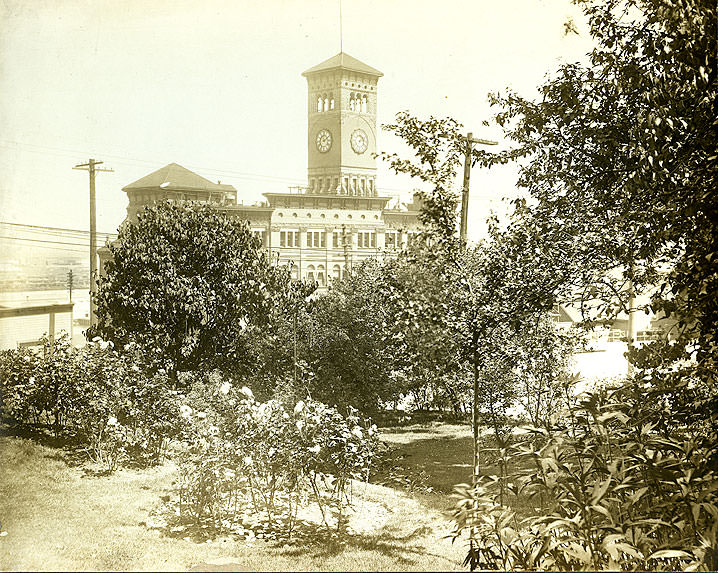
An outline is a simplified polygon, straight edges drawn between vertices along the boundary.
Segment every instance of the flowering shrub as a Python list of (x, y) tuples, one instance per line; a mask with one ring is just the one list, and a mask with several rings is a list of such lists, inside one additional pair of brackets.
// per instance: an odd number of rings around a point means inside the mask
[(515, 493), (527, 496), (541, 505), (539, 514), (520, 519), (513, 510), (500, 502), (502, 493), (498, 478), (473, 488), (461, 486), (456, 490), (459, 499), (455, 515), (455, 539), (465, 532), (469, 537), (469, 551), (465, 561), (472, 569), (525, 570), (715, 570), (718, 566), (718, 482), (716, 474), (716, 434), (715, 413), (711, 429), (686, 423), (673, 415), (676, 391), (648, 386), (641, 382), (627, 382), (616, 389), (588, 394), (572, 405), (565, 418), (565, 427), (548, 430), (535, 430), (535, 438), (513, 448), (514, 460), (523, 460), (525, 469), (516, 471), (507, 485)]
[(27, 349), (0, 352), (0, 416), (23, 424), (52, 426), (57, 435), (64, 422), (64, 413), (63, 404), (71, 376), (72, 352), (67, 336), (63, 335), (52, 343), (46, 336), (43, 340), (40, 352)]
[(93, 459), (112, 471), (124, 460), (132, 457), (146, 461), (158, 460), (166, 448), (168, 440), (178, 436), (182, 428), (182, 419), (179, 414), (181, 397), (170, 389), (167, 376), (162, 373), (148, 373), (135, 349), (129, 344), (123, 354), (116, 353), (110, 343), (99, 340), (80, 349), (73, 349), (65, 336), (51, 343), (46, 338), (40, 353), (23, 349), (0, 352), (0, 416), (7, 422), (20, 426), (51, 427), (57, 437), (62, 435), (84, 445)]
[(41, 404), (39, 397), (39, 386), (36, 376), (38, 358), (36, 354), (27, 349), (20, 349), (16, 351), (0, 351), (0, 416), (6, 420), (22, 421), (27, 424), (37, 425), (41, 423), (45, 414), (45, 409)]
[(183, 408), (183, 413), (190, 421), (187, 437), (190, 447), (183, 464), (182, 510), (195, 519), (210, 518), (218, 525), (237, 516), (238, 510), (248, 504), (256, 511), (265, 514), (270, 527), (275, 527), (279, 520), (286, 525), (286, 531), (290, 536), (300, 507), (311, 500), (318, 505), (324, 525), (328, 528), (334, 520), (337, 528), (342, 528), (345, 507), (351, 503), (351, 483), (353, 479), (367, 479), (377, 441), (375, 426), (368, 426), (354, 414), (343, 416), (335, 409), (309, 399), (289, 406), (277, 400), (257, 402), (248, 388), (235, 389), (229, 381), (215, 381), (209, 384), (194, 388), (189, 397), (190, 404), (201, 403), (204, 410), (198, 411), (188, 405)]

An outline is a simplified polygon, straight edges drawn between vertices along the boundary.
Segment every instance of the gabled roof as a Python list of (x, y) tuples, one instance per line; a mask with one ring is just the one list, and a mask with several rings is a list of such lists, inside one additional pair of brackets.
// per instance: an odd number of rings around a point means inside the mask
[(301, 74), (305, 77), (309, 75), (335, 69), (343, 69), (358, 72), (377, 77), (383, 76), (383, 73), (372, 67), (367, 65), (347, 54), (341, 51), (340, 53), (309, 69)]
[(123, 191), (135, 189), (153, 189), (158, 188), (170, 190), (192, 190), (215, 191), (227, 191), (236, 190), (233, 186), (215, 183), (175, 163), (171, 163), (122, 188)]

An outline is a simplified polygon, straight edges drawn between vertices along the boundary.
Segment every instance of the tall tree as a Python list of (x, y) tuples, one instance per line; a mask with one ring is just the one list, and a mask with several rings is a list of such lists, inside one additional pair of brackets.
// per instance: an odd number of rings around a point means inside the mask
[(98, 324), (91, 336), (99, 335), (121, 348), (129, 342), (138, 343), (145, 351), (146, 358), (158, 368), (163, 367), (174, 376), (180, 371), (217, 368), (242, 374), (249, 371), (252, 361), (247, 347), (252, 336), (266, 327), (275, 298), (285, 291), (289, 282), (288, 271), (273, 268), (246, 224), (206, 205), (163, 203), (147, 209), (138, 216), (138, 221), (122, 227), (117, 241), (109, 247), (113, 256), (106, 266), (97, 297)]
[(538, 247), (539, 240), (535, 233), (501, 235), (496, 225), (492, 225), (492, 239), (473, 246), (463, 245), (456, 233), (456, 214), (458, 195), (455, 189), (456, 172), (465, 148), (465, 142), (460, 132), (461, 125), (450, 119), (420, 120), (404, 112), (398, 114), (395, 123), (384, 127), (400, 136), (411, 149), (414, 156), (407, 158), (392, 154), (381, 155), (394, 170), (420, 179), (429, 185), (429, 191), (422, 192), (423, 206), (420, 216), (426, 227), (414, 249), (409, 252), (409, 261), (430, 279), (395, 290), (396, 308), (403, 308), (394, 322), (409, 338), (416, 333), (442, 333), (442, 337), (423, 341), (422, 347), (427, 349), (470, 371), (472, 383), (472, 423), (474, 438), (474, 479), (478, 480), (481, 469), (479, 427), (482, 422), (502, 419), (497, 408), (507, 406), (513, 399), (512, 387), (515, 379), (512, 369), (500, 366), (514, 359), (509, 352), (511, 335), (521, 331), (524, 322), (553, 307), (555, 287), (562, 279), (553, 272), (548, 256), (555, 256)]
[[(663, 391), (672, 411), (680, 416), (666, 423), (702, 420), (713, 429), (718, 415), (718, 295), (718, 71), (718, 11), (714, 0), (589, 0), (578, 2), (586, 16), (595, 46), (586, 64), (564, 64), (542, 87), (539, 101), (530, 101), (510, 92), (492, 96), (492, 102), (501, 108), (496, 117), (514, 148), (493, 157), (477, 149), (474, 160), (486, 165), (521, 159), (520, 185), (528, 189), (530, 200), (517, 202), (516, 218), (505, 236), (536, 234), (540, 251), (553, 254), (554, 271), (564, 279), (565, 293), (580, 299), (586, 319), (613, 318), (618, 312), (636, 310), (631, 303), (635, 291), (653, 290), (654, 295), (645, 309), (663, 317), (670, 336), (629, 352), (629, 358), (640, 370), (640, 378)], [(718, 439), (714, 429), (705, 434), (712, 440)]]
[(578, 2), (586, 16), (595, 45), (587, 64), (565, 64), (540, 89), (540, 101), (530, 101), (511, 92), (491, 96), (492, 103), (502, 109), (495, 117), (514, 147), (495, 156), (476, 149), (475, 160), (487, 165), (523, 159), (518, 184), (530, 191), (531, 201), (521, 204), (515, 229), (531, 229), (541, 237), (542, 248), (558, 253), (556, 270), (572, 285), (588, 318), (612, 318), (619, 310), (628, 311), (631, 295), (661, 282), (659, 274), (700, 252), (688, 265), (708, 274), (715, 249), (715, 235), (712, 220), (716, 203), (716, 90), (716, 6), (714, 0), (590, 0)]

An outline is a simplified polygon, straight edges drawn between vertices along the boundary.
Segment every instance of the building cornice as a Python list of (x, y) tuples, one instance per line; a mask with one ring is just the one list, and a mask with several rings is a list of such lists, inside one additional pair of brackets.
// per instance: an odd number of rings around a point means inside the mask
[(316, 208), (321, 201), (321, 208), (358, 209), (383, 210), (391, 198), (378, 196), (370, 197), (365, 196), (324, 194), (311, 194), (305, 193), (301, 194), (291, 193), (264, 193), (270, 204), (274, 208), (280, 207), (276, 203), (285, 203), (281, 200), (286, 200), (286, 205), (280, 205), (284, 207), (291, 205), (293, 207), (300, 207), (305, 205), (309, 208)]

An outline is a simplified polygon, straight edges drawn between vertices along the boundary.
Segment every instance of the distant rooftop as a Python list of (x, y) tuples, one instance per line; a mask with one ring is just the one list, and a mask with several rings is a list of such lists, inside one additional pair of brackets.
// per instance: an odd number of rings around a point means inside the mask
[(340, 53), (309, 69), (302, 73), (304, 77), (317, 73), (337, 69), (344, 69), (379, 77), (383, 76), (383, 73), (372, 67), (341, 51)]
[(190, 190), (213, 191), (237, 191), (233, 186), (219, 183), (215, 183), (187, 169), (176, 163), (171, 163), (149, 174), (134, 182), (123, 187), (123, 191), (138, 189), (154, 189), (158, 188), (170, 190), (181, 190), (185, 191)]

